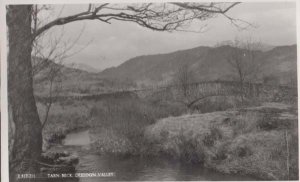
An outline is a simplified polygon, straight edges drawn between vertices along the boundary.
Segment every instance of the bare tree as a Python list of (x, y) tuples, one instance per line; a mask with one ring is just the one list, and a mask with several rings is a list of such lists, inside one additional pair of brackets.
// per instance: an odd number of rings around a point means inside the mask
[[(146, 28), (157, 31), (189, 31), (189, 26), (194, 20), (203, 21), (214, 17), (219, 14), (224, 16), (236, 26), (238, 22), (242, 22), (225, 15), (228, 11), (239, 3), (221, 3), (216, 2), (212, 3), (169, 3), (157, 4), (153, 3), (133, 4), (111, 4), (107, 3), (94, 5), (92, 4), (88, 5), (86, 11), (80, 12), (69, 16), (57, 18), (40, 26), (34, 23), (32, 16), (34, 9), (34, 5), (13, 5), (7, 6), (7, 18), (9, 50), (8, 57), (8, 96), (10, 117), (9, 120), (14, 123), (15, 127), (14, 140), (10, 157), (10, 167), (11, 181), (15, 181), (15, 173), (37, 172), (39, 170), (38, 166), (34, 165), (39, 159), (42, 149), (42, 137), (41, 130), (42, 126), (38, 115), (33, 92), (33, 85), (31, 56), (34, 40), (43, 34), (52, 27), (63, 25), (73, 22), (85, 20), (97, 20), (101, 22), (110, 24), (114, 21), (123, 21), (135, 23)], [(28, 161), (33, 164), (24, 168), (21, 164), (25, 161)], [(37, 26), (34, 32), (32, 26)]]
[[(79, 49), (73, 52), (72, 50), (80, 38), (84, 30), (84, 26), (74, 40), (70, 41), (63, 41), (63, 37), (65, 36), (65, 32), (63, 26), (59, 33), (60, 34), (53, 35), (49, 33), (45, 36), (40, 36), (35, 38), (33, 43), (32, 60), (32, 72), (33, 76), (38, 83), (42, 83), (46, 84), (49, 88), (47, 98), (43, 103), (45, 106), (45, 112), (44, 117), (45, 118), (41, 119), (42, 125), (42, 129), (44, 128), (48, 120), (49, 113), (53, 102), (62, 91), (63, 64), (64, 60), (83, 50), (87, 46), (83, 46)], [(34, 5), (32, 13), (33, 25), (32, 31), (35, 33), (40, 25), (41, 26), (44, 19), (48, 19), (49, 17), (41, 19), (38, 16), (39, 12), (44, 11), (53, 12), (53, 8), (48, 5)]]
[(239, 90), (240, 95), (242, 102), (244, 99), (245, 90), (244, 89), (245, 83), (249, 83), (250, 84), (257, 81), (259, 73), (261, 72), (262, 64), (259, 59), (259, 50), (261, 46), (260, 42), (256, 41), (253, 41), (252, 37), (245, 40), (245, 41), (237, 39), (231, 44), (233, 47), (228, 57), (227, 56), (227, 60), (232, 70), (232, 75), (235, 81), (237, 81), (239, 84), (240, 89)]
[(177, 89), (181, 98), (179, 99), (186, 105), (188, 105), (193, 96), (191, 85), (194, 81), (195, 83), (195, 78), (194, 74), (191, 69), (187, 63), (184, 63), (181, 67), (180, 65), (174, 76), (174, 82)]
[(44, 117), (45, 118), (41, 119), (42, 126), (42, 130), (44, 128), (48, 120), (49, 113), (52, 105), (55, 99), (58, 97), (62, 90), (62, 66), (58, 65), (51, 63), (44, 72), (44, 77), (40, 79), (39, 78), (39, 82), (43, 82), (44, 83), (49, 87), (48, 90), (48, 94), (44, 103), (45, 107), (45, 112)]

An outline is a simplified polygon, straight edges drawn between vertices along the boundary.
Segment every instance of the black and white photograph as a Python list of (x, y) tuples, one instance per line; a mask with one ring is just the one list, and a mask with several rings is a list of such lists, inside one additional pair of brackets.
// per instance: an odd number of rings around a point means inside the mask
[[(255, 1), (229, 2), (196, 0), (192, 1), (117, 1), (81, 2), (64, 1), (57, 3), (30, 0), (11, 3), (7, 0), (3, 3), (5, 20), (1, 26), (5, 38), (1, 43), (1, 74), (2, 84), (1, 112), (2, 117), (1, 138), (7, 141), (1, 146), (2, 180), (12, 182), (88, 182), (111, 181), (281, 181), (299, 180), (297, 45), (297, 1)], [(4, 158), (8, 164), (3, 165)]]

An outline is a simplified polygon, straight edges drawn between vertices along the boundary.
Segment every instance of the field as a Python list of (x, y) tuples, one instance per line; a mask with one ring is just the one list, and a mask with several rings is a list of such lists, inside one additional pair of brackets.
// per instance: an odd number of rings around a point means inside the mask
[[(214, 97), (206, 99), (199, 103), (197, 109), (192, 111), (179, 103), (154, 99), (143, 99), (127, 96), (123, 98), (104, 98), (96, 101), (80, 100), (66, 100), (53, 103), (46, 127), (43, 132), (45, 150), (64, 138), (66, 134), (72, 131), (89, 128), (93, 142), (92, 147), (93, 151), (100, 155), (116, 155), (125, 157), (133, 155), (142, 156), (165, 156), (171, 159), (179, 160), (190, 163), (198, 163), (215, 170), (225, 173), (236, 173), (252, 175), (262, 179), (276, 180), (291, 179), (298, 179), (298, 139), (297, 108), (295, 104), (274, 102), (262, 103), (254, 101), (241, 105), (239, 99), (230, 97), (226, 98)], [(45, 113), (43, 104), (39, 103), (38, 108), (42, 119)]]

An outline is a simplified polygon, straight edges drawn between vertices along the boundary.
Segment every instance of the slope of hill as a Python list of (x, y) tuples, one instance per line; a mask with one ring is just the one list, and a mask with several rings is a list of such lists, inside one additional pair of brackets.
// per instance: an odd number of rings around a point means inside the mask
[[(127, 89), (131, 87), (167, 84), (173, 81), (177, 71), (183, 66), (188, 65), (196, 81), (233, 80), (233, 73), (227, 59), (231, 51), (237, 49), (230, 46), (210, 47), (201, 46), (191, 49), (178, 51), (166, 54), (149, 55), (136, 57), (131, 59), (116, 67), (106, 69), (99, 73), (93, 73), (74, 68), (67, 67), (63, 65), (57, 64), (51, 61), (45, 61), (40, 72), (37, 72), (34, 78), (35, 95), (47, 95), (49, 91), (49, 79), (46, 78), (49, 71), (49, 67), (59, 68), (61, 74), (60, 79), (56, 79), (55, 83), (62, 86), (62, 94), (86, 94), (106, 92), (114, 90)], [(276, 83), (285, 84), (296, 83), (297, 77), (297, 50), (295, 44), (290, 46), (279, 46), (267, 51), (257, 51), (257, 57), (262, 63), (262, 68), (258, 76), (262, 82), (265, 78), (276, 81)], [(32, 60), (34, 65), (43, 61), (40, 59), (36, 58)], [(239, 49), (236, 51), (243, 51)]]
[(178, 69), (178, 67), (184, 64), (189, 64), (189, 65), (193, 64), (197, 62), (199, 58), (203, 57), (211, 48), (207, 47), (198, 47), (193, 49), (181, 51), (176, 52), (168, 54), (162, 54), (146, 56), (141, 56), (133, 58), (125, 62), (117, 67), (109, 68), (103, 71), (99, 75), (102, 77), (107, 78), (122, 79), (126, 79), (131, 80), (137, 82), (141, 81), (158, 82), (167, 79), (168, 75)]
[(93, 67), (83, 63), (70, 63), (72, 64), (67, 64), (64, 66), (71, 68), (77, 69), (85, 71), (92, 73), (97, 73), (102, 71), (102, 70), (94, 68)]
[[(98, 74), (100, 77), (110, 79), (125, 80), (129, 80), (138, 84), (143, 84), (147, 85), (165, 83), (172, 80), (172, 79), (179, 68), (186, 64), (191, 68), (196, 76), (197, 81), (222, 80), (232, 80), (232, 69), (228, 63), (227, 59), (229, 54), (234, 48), (230, 46), (222, 46), (213, 48), (201, 46), (201, 47), (164, 54), (141, 56), (133, 58), (116, 67), (106, 69)], [(282, 46), (276, 47), (268, 51), (257, 51), (258, 58), (263, 64), (262, 70), (259, 76), (262, 81), (265, 76), (275, 77), (281, 84), (287, 84), (291, 79), (296, 77), (297, 54), (296, 45), (292, 45), (290, 46)], [(239, 48), (238, 51), (242, 51)]]
[(58, 94), (62, 95), (87, 94), (93, 93), (106, 92), (113, 88), (113, 83), (109, 80), (101, 78), (96, 74), (85, 71), (79, 69), (67, 67), (63, 65), (55, 63), (50, 60), (43, 60), (39, 58), (33, 58), (33, 66), (35, 71), (34, 76), (34, 87), (35, 95), (48, 96), (50, 91), (49, 87), (51, 81), (50, 81), (54, 71), (58, 73), (54, 73), (53, 90), (57, 90)]

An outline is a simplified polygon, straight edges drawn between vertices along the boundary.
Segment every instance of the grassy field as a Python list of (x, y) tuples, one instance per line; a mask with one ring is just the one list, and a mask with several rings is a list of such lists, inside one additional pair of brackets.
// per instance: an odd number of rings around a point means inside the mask
[[(226, 173), (237, 173), (253, 175), (262, 179), (298, 179), (298, 139), (297, 110), (295, 106), (277, 103), (266, 103), (260, 106), (256, 103), (251, 107), (236, 107), (233, 103), (226, 112), (226, 107), (221, 107), (208, 101), (203, 104), (194, 112), (188, 111), (185, 106), (173, 102), (158, 102), (151, 100), (143, 100), (136, 98), (127, 97), (123, 98), (111, 98), (95, 101), (78, 100), (78, 101), (67, 100), (62, 102), (55, 102), (51, 108), (47, 124), (44, 129), (44, 150), (51, 144), (58, 142), (69, 132), (89, 127), (93, 143), (92, 150), (99, 154), (109, 154), (125, 156), (134, 155), (162, 155), (185, 162), (200, 163), (209, 168)], [(44, 118), (45, 108), (44, 104), (38, 103), (41, 120)], [(207, 113), (197, 113), (201, 107), (205, 108)], [(224, 103), (228, 105), (223, 99), (220, 104)]]

